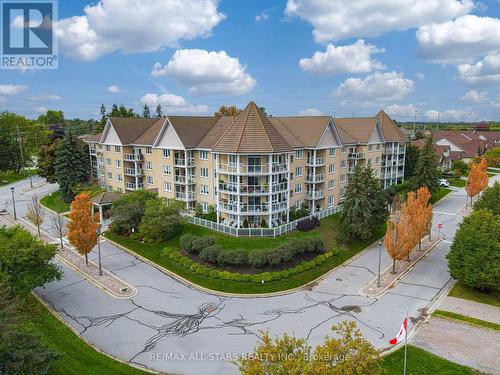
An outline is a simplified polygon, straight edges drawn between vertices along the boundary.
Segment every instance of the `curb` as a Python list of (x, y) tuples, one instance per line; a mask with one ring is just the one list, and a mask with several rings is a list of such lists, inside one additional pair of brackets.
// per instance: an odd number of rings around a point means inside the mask
[(125, 365), (148, 373), (155, 374), (160, 374), (160, 372), (145, 368), (132, 364), (105, 352), (96, 346), (85, 338), (73, 327), (69, 324), (62, 318), (59, 315), (43, 298), (33, 291), (30, 293), (56, 318), (74, 333), (78, 339), (82, 341), (85, 344), (93, 349), (97, 352), (104, 355), (109, 358)]
[(379, 241), (378, 239), (363, 250), (353, 256), (341, 264), (338, 265), (322, 275), (300, 286), (294, 288), (281, 291), (264, 293), (259, 293), (247, 294), (223, 292), (207, 288), (194, 283), (160, 265), (157, 264), (141, 255), (110, 239), (105, 236), (103, 236), (107, 241), (129, 254), (177, 280), (197, 290), (213, 295), (218, 296), (244, 298), (263, 298), (272, 297), (290, 294), (304, 289), (322, 280), (341, 267), (343, 267), (369, 251), (371, 247)]
[[(387, 286), (377, 294), (373, 295), (369, 295), (363, 292), (363, 288), (358, 291), (359, 295), (370, 298), (377, 298), (383, 295), (390, 289), (400, 281), (400, 279), (404, 277), (408, 273), (426, 257), (428, 253), (430, 253), (443, 239), (438, 239), (436, 243), (420, 255), (420, 259), (412, 265), (403, 271), (392, 283)], [(384, 273), (393, 266), (390, 265), (384, 269), (382, 273)], [(374, 280), (378, 276), (376, 276), (370, 280), (367, 285)]]

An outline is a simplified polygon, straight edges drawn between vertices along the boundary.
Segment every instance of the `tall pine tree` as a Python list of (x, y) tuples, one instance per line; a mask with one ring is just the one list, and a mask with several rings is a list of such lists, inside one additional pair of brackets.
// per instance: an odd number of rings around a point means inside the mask
[(90, 172), (90, 164), (86, 146), (83, 142), (71, 133), (68, 133), (63, 139), (55, 155), (55, 159), (54, 163), (55, 167), (55, 175), (62, 193), (63, 199), (67, 202), (71, 202), (75, 194), (75, 188), (82, 182), (88, 180)]
[(358, 238), (365, 239), (371, 237), (376, 226), (387, 219), (387, 193), (381, 189), (380, 182), (377, 178), (373, 176), (371, 168), (367, 166), (363, 167), (358, 164), (354, 169), (353, 173), (349, 176), (349, 180), (346, 192), (342, 221), (343, 221), (344, 233), (348, 238)]
[(419, 152), (419, 156), (415, 168), (414, 176), (412, 182), (414, 190), (416, 190), (421, 187), (427, 187), (431, 193), (437, 190), (438, 186), (438, 180), (439, 176), (438, 163), (439, 157), (435, 150), (432, 136), (428, 136), (426, 140), (425, 144)]
[(156, 112), (155, 117), (159, 118), (163, 117), (163, 113), (162, 108), (160, 104), (158, 104), (156, 108)]
[(146, 103), (143, 108), (143, 110), (142, 117), (145, 118), (150, 118), (151, 116), (150, 109), (148, 105)]

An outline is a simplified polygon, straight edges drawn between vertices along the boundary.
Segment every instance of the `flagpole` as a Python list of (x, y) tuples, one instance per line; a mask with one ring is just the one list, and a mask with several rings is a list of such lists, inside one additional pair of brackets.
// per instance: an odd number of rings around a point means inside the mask
[(406, 375), (407, 361), (407, 340), (408, 322), (408, 307), (406, 310), (406, 322), (405, 337), (404, 356), (404, 370), (403, 375)]

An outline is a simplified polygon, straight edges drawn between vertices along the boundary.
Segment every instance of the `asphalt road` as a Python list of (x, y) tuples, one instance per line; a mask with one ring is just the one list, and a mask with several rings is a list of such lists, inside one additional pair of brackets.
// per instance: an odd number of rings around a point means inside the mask
[[(62, 264), (64, 278), (37, 289), (37, 293), (55, 309), (59, 315), (89, 341), (101, 350), (125, 361), (148, 368), (178, 374), (237, 374), (237, 367), (231, 362), (235, 357), (252, 350), (259, 340), (261, 330), (269, 330), (271, 335), (281, 335), (286, 332), (305, 337), (313, 345), (321, 342), (331, 331), (331, 326), (344, 320), (355, 321), (365, 337), (379, 348), (387, 348), (389, 339), (395, 336), (408, 309), (412, 324), (422, 318), (429, 306), (440, 297), (450, 281), (445, 257), (456, 229), (463, 217), (456, 212), (464, 206), (466, 198), (464, 189), (456, 189), (434, 207), (434, 231), (438, 222), (444, 225), (442, 231), (446, 238), (393, 288), (379, 298), (362, 297), (357, 292), (377, 273), (378, 245), (373, 246), (361, 256), (345, 264), (319, 281), (314, 287), (279, 296), (252, 298), (227, 297), (200, 291), (179, 281), (123, 251), (105, 240), (101, 246), (103, 266), (136, 287), (139, 292), (133, 298), (125, 300), (114, 298), (96, 287), (79, 274)], [(30, 195), (35, 192), (40, 196), (56, 190), (58, 186), (46, 184), (34, 190), (26, 190), (29, 185), (28, 180), (15, 183), (18, 214), (24, 215)], [(8, 200), (10, 196), (10, 186), (0, 187), (0, 202)], [(392, 263), (383, 249), (382, 266), (387, 267)], [(42, 180), (36, 178), (35, 185), (41, 184)], [(90, 259), (97, 259), (94, 251)]]

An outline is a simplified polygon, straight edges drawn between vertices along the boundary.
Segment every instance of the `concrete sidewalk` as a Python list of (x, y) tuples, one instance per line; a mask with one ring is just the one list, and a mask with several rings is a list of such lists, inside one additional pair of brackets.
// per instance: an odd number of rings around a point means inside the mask
[(500, 308), (495, 306), (481, 303), (465, 299), (447, 296), (440, 305), (438, 309), (450, 312), (470, 317), (494, 323), (500, 324)]

